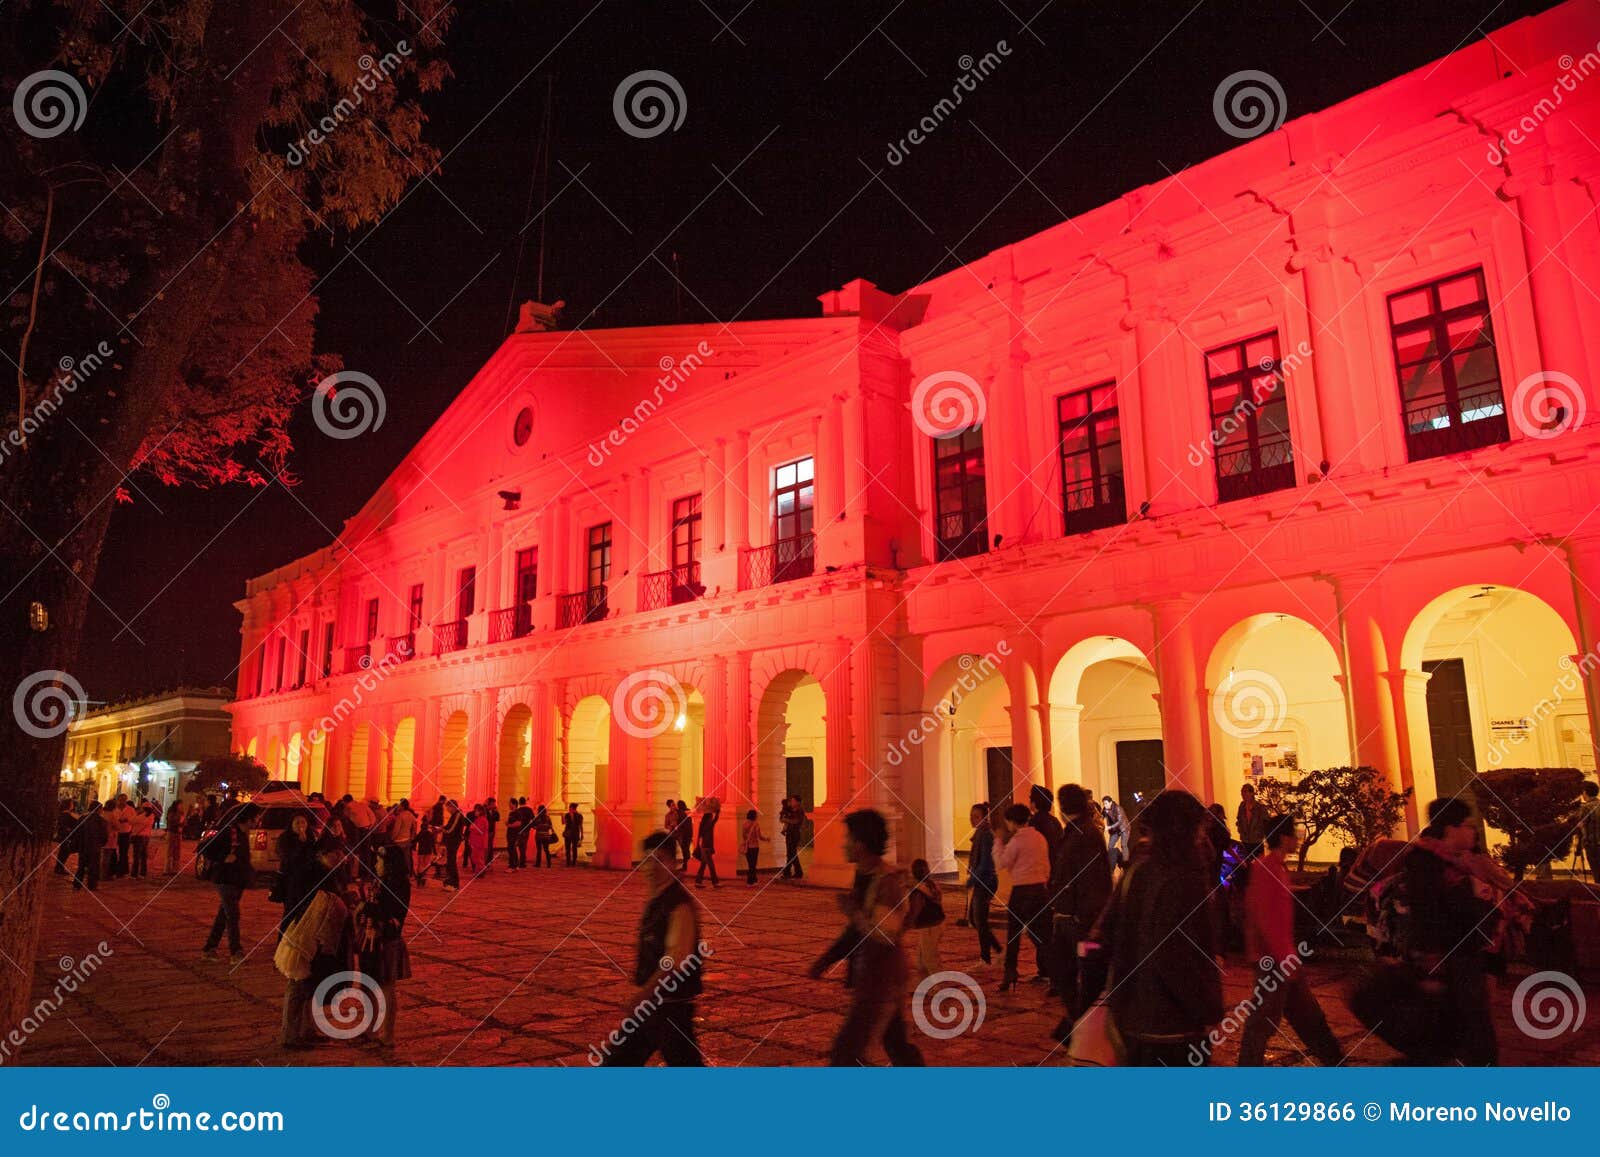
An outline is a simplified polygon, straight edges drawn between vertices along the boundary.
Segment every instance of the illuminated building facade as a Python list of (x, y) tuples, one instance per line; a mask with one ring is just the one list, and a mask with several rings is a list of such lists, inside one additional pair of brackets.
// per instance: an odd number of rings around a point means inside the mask
[(61, 772), (62, 793), (81, 805), (94, 798), (107, 802), (119, 794), (154, 800), (163, 809), (183, 792), (186, 779), (202, 758), (229, 752), (233, 721), (227, 710), (233, 693), (225, 688), (187, 688), (96, 708), (72, 718), (67, 735), (66, 764)]
[[(331, 545), (248, 584), (234, 743), (327, 793), (580, 803), (598, 864), (625, 865), (669, 798), (718, 796), (739, 813), (755, 805), (772, 835), (780, 797), (797, 790), (814, 806), (820, 878), (840, 879), (838, 812), (870, 803), (894, 816), (899, 853), (947, 867), (968, 836), (968, 807), (1028, 783), (1079, 783), (1130, 802), (1171, 782), (1230, 805), (1248, 778), (1358, 761), (1431, 799), (1488, 766), (1593, 766), (1600, 641), (1600, 421), (1586, 401), (1599, 376), (1600, 23), (1593, 4), (1570, 3), (897, 295), (858, 280), (823, 295), (820, 318), (565, 332), (530, 327), (510, 337)], [(731, 856), (738, 822), (730, 814), (719, 852)]]

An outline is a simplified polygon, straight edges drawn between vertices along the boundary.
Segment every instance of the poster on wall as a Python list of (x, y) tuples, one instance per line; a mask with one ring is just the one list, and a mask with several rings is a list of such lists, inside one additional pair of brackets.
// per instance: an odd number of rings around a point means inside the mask
[(1261, 737), (1245, 747), (1243, 754), (1243, 770), (1247, 780), (1258, 781), (1264, 777), (1287, 778), (1298, 778), (1300, 766), (1297, 742), (1292, 739), (1277, 740)]

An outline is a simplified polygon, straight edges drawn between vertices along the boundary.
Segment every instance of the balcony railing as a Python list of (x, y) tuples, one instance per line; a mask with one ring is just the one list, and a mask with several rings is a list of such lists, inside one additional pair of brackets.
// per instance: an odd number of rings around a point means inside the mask
[(370, 641), (359, 645), (347, 646), (344, 650), (344, 661), (343, 670), (345, 674), (350, 674), (365, 670), (371, 666), (371, 646)]
[(754, 589), (810, 576), (815, 571), (815, 532), (807, 532), (794, 538), (780, 540), (768, 546), (751, 548), (741, 551), (740, 589)]
[(693, 601), (703, 596), (706, 590), (700, 580), (700, 563), (694, 562), (663, 571), (645, 574), (641, 577), (640, 606), (641, 611), (658, 610), (670, 606)]
[(603, 585), (578, 592), (559, 596), (557, 606), (557, 627), (563, 629), (602, 620), (608, 615), (608, 588)]
[(398, 637), (392, 641), (391, 652), (400, 662), (409, 661), (417, 656), (416, 633), (414, 629), (411, 633)]
[(468, 623), (463, 619), (433, 625), (434, 646), (434, 654), (438, 655), (461, 650), (466, 646)]
[(1097, 478), (1087, 479), (1066, 488), (1063, 495), (1065, 533), (1070, 535), (1125, 523), (1127, 518), (1124, 481), (1121, 474), (1107, 474)]
[(1409, 460), (1415, 461), (1470, 451), (1509, 440), (1509, 426), (1504, 412), (1484, 412), (1483, 416), (1451, 422), (1448, 414), (1441, 406), (1431, 410), (1408, 413), (1406, 439)]
[(517, 605), (491, 612), (488, 628), (488, 641), (492, 644), (522, 638), (532, 632), (532, 609), (526, 602)]

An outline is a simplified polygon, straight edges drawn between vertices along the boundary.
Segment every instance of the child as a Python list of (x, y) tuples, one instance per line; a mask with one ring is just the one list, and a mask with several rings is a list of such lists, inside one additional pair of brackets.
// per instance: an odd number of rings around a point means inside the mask
[(746, 812), (746, 823), (744, 827), (742, 841), (747, 867), (747, 884), (753, 886), (756, 882), (756, 867), (759, 854), (759, 844), (769, 839), (761, 832), (757, 810), (751, 809)]
[(923, 859), (917, 859), (910, 865), (914, 883), (910, 896), (910, 927), (918, 931), (918, 965), (922, 976), (926, 977), (940, 971), (939, 943), (945, 916), (940, 885), (932, 877), (930, 865)]

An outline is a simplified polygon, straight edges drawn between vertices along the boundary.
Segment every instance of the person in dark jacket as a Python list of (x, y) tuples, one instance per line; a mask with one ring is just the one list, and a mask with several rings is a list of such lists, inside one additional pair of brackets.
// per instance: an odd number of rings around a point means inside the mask
[(99, 801), (94, 801), (78, 825), (75, 838), (78, 857), (73, 884), (74, 890), (79, 890), (86, 886), (90, 891), (98, 890), (102, 852), (109, 837), (109, 828)]
[(494, 858), (495, 844), (495, 834), (502, 817), (496, 797), (491, 797), (483, 804), (484, 812), (487, 823), (487, 845), (485, 857), (485, 868), (492, 863)]
[(279, 939), (299, 916), (317, 887), (322, 871), (317, 856), (317, 838), (312, 829), (311, 816), (297, 813), (280, 836), (278, 842), (279, 880), (277, 890), (283, 909), (279, 924)]
[(785, 797), (779, 815), (779, 822), (785, 846), (785, 863), (780, 878), (802, 879), (804, 874), (799, 859), (800, 843), (806, 816), (801, 796), (797, 794)]
[(1003, 946), (993, 931), (990, 922), (990, 908), (998, 888), (998, 875), (993, 855), (994, 835), (989, 822), (990, 805), (986, 802), (973, 805), (970, 812), (970, 821), (974, 829), (968, 863), (969, 919), (977, 934), (981, 960), (986, 964), (992, 962), (992, 954), (1001, 951)]
[(1053, 856), (1048, 890), (1053, 910), (1051, 959), (1055, 972), (1051, 985), (1062, 1001), (1067, 1013), (1056, 1029), (1057, 1039), (1066, 1039), (1072, 1026), (1088, 1005), (1078, 992), (1078, 944), (1096, 924), (1110, 896), (1112, 884), (1112, 869), (1105, 841), (1093, 819), (1091, 796), (1079, 785), (1064, 785), (1057, 791), (1064, 823), (1062, 837)]
[(1054, 801), (1049, 789), (1038, 783), (1030, 788), (1029, 796), (1030, 816), (1028, 824), (1045, 837), (1048, 848), (1053, 855), (1062, 835), (1062, 823), (1052, 813)]
[(642, 871), (650, 894), (641, 917), (633, 981), (637, 988), (630, 1001), (623, 1031), (613, 1031), (601, 1047), (591, 1047), (591, 1063), (617, 1067), (644, 1066), (658, 1051), (670, 1066), (703, 1066), (705, 1062), (696, 1038), (695, 1011), (697, 999), (703, 994), (704, 947), (701, 942), (696, 904), (676, 871), (675, 841), (670, 833), (662, 831), (649, 834), (643, 842)]
[(219, 906), (202, 952), (203, 958), (214, 959), (225, 931), (227, 935), (231, 961), (236, 964), (243, 960), (240, 926), (240, 904), (243, 892), (250, 886), (252, 875), (248, 834), (246, 830), (249, 809), (247, 805), (236, 805), (218, 821), (218, 829), (201, 844), (200, 853), (209, 863), (209, 878), (219, 897)]
[(444, 885), (445, 890), (452, 891), (459, 889), (459, 873), (458, 858), (462, 844), (467, 835), (468, 822), (455, 801), (450, 799), (447, 804), (445, 819), (442, 829), (441, 836), (446, 852), (447, 862)]
[(1131, 1065), (1189, 1065), (1193, 1055), (1206, 1055), (1200, 1044), (1223, 1016), (1221, 977), (1208, 901), (1213, 883), (1206, 877), (1210, 849), (1207, 828), (1213, 821), (1202, 804), (1188, 792), (1169, 789), (1158, 794), (1139, 817), (1135, 859), (1123, 876), (1099, 927), (1109, 946), (1108, 1000)]
[(67, 875), (67, 860), (76, 851), (76, 840), (75, 835), (78, 819), (70, 799), (61, 798), (56, 821), (55, 837), (57, 844), (55, 875)]
[(853, 1067), (861, 1064), (875, 1039), (895, 1066), (921, 1066), (926, 1062), (906, 1030), (904, 1007), (909, 969), (899, 942), (910, 914), (907, 874), (885, 859), (889, 837), (888, 824), (880, 813), (869, 809), (850, 813), (844, 818), (846, 859), (856, 867), (851, 891), (837, 899), (848, 925), (840, 936), (812, 965), (808, 974), (819, 979), (839, 960), (847, 962), (851, 1004), (830, 1051), (829, 1065)]
[(411, 976), (408, 948), (402, 931), (409, 914), (412, 888), (407, 853), (390, 844), (379, 854), (376, 879), (363, 885), (362, 897), (353, 914), (357, 968), (379, 988), (382, 997), (375, 1002), (375, 1013), (366, 1039), (386, 1050), (393, 1048), (398, 999), (397, 983)]
[(506, 817), (506, 837), (507, 857), (510, 871), (526, 869), (526, 853), (528, 834), (533, 818), (532, 810), (527, 806), (525, 799), (514, 797), (511, 801), (511, 808)]
[(578, 804), (572, 802), (563, 817), (563, 837), (566, 866), (578, 866), (580, 858), (579, 854), (583, 838), (584, 820)]
[(720, 802), (714, 798), (707, 800), (699, 825), (696, 854), (700, 861), (700, 866), (696, 875), (696, 887), (703, 887), (703, 882), (708, 870), (714, 888), (720, 888), (714, 857), (715, 851), (715, 826), (719, 817)]
[(1478, 823), (1469, 805), (1458, 798), (1439, 798), (1429, 805), (1427, 827), (1398, 863), (1407, 913), (1399, 945), (1408, 963), (1430, 981), (1444, 985), (1443, 1006), (1449, 1010), (1449, 1024), (1420, 1052), (1407, 1059), (1435, 1065), (1457, 1062), (1471, 1067), (1498, 1063), (1498, 1047), (1491, 1016), (1489, 971), (1499, 963), (1494, 951), (1503, 918), (1496, 910), (1498, 867), (1477, 851)]

